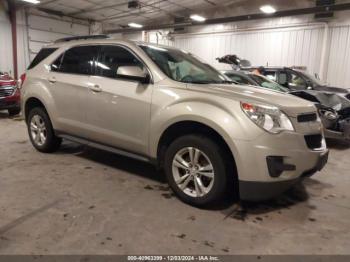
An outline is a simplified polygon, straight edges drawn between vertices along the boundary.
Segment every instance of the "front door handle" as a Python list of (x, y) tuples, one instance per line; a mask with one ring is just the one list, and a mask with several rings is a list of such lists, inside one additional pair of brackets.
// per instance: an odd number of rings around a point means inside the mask
[(57, 81), (55, 77), (51, 77), (47, 80), (52, 84), (56, 83), (56, 81)]
[(88, 86), (91, 91), (96, 92), (102, 92), (102, 90), (100, 86), (96, 84), (92, 84)]

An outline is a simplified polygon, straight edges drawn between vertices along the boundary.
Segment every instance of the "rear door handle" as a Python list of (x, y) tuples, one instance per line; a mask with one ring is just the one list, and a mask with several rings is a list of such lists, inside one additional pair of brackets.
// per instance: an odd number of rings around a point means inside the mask
[(102, 92), (102, 90), (100, 86), (96, 84), (90, 84), (92, 85), (88, 85), (88, 87), (91, 91), (96, 92)]
[(53, 84), (57, 82), (55, 81), (57, 81), (55, 77), (50, 77), (48, 80), (49, 82)]

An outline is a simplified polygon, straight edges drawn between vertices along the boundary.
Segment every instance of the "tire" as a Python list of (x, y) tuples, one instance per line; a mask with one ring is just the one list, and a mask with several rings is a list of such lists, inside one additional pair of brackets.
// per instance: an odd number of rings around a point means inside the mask
[[(62, 139), (55, 136), (53, 128), (49, 117), (45, 109), (40, 107), (38, 107), (33, 109), (29, 111), (27, 122), (28, 132), (32, 145), (40, 152), (47, 153), (51, 153), (57, 151), (61, 145)], [(43, 133), (44, 137), (39, 135)]]
[(8, 109), (9, 116), (13, 116), (18, 115), (21, 111), (21, 109), (19, 108), (11, 108), (13, 109)]
[[(229, 175), (234, 176), (228, 170), (225, 154), (215, 142), (206, 136), (193, 134), (194, 135), (186, 135), (177, 139), (169, 145), (165, 153), (164, 168), (169, 185), (177, 196), (184, 202), (191, 205), (199, 207), (204, 207), (212, 205), (222, 200), (226, 194), (230, 179)], [(189, 165), (190, 161), (190, 150), (192, 153), (192, 165)], [(197, 153), (197, 155), (198, 161), (195, 161)], [(175, 161), (176, 158), (181, 162)], [(209, 176), (210, 172), (214, 174)], [(213, 179), (209, 178), (213, 175)], [(201, 183), (198, 182), (199, 177)], [(185, 183), (188, 183), (186, 188)], [(180, 186), (184, 187), (181, 190)], [(211, 163), (212, 168), (209, 167)], [(197, 180), (196, 186), (195, 180)]]

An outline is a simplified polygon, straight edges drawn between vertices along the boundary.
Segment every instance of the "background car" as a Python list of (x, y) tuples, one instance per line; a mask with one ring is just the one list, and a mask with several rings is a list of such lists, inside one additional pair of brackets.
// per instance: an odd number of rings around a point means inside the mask
[[(324, 83), (319, 79), (303, 70), (290, 68), (291, 67), (264, 67), (264, 69), (261, 73), (270, 79), (277, 82), (279, 84), (292, 90), (308, 90), (325, 91), (337, 93), (344, 93), (349, 100), (350, 98), (350, 94), (348, 89), (341, 88), (328, 86), (326, 83)], [(258, 69), (254, 67), (245, 69), (250, 71)]]
[(19, 114), (21, 110), (20, 107), (20, 92), (17, 85), (17, 82), (7, 74), (5, 73), (1, 73), (0, 71), (0, 110), (8, 110), (8, 112), (10, 116)]
[(350, 140), (350, 101), (340, 94), (331, 92), (311, 90), (300, 90), (294, 91), (282, 86), (279, 84), (264, 76), (255, 74), (245, 71), (221, 71), (234, 82), (245, 85), (252, 85), (270, 89), (281, 92), (289, 93), (291, 94), (315, 103), (325, 129), (325, 136), (328, 138), (343, 139)]
[(274, 81), (273, 81), (266, 77), (259, 75), (254, 74), (247, 71), (237, 71), (231, 70), (233, 71), (222, 71), (225, 75), (229, 77), (232, 81), (238, 84), (248, 85), (259, 86), (277, 91), (284, 92), (289, 92), (289, 89), (282, 86)]

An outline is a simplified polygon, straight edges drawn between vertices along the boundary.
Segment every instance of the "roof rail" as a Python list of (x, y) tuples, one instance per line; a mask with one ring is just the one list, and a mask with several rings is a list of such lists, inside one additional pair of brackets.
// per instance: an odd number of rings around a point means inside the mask
[(55, 43), (59, 43), (71, 41), (78, 40), (96, 39), (104, 39), (111, 38), (107, 35), (86, 35), (84, 36), (77, 36), (62, 38), (55, 41), (53, 42)]

